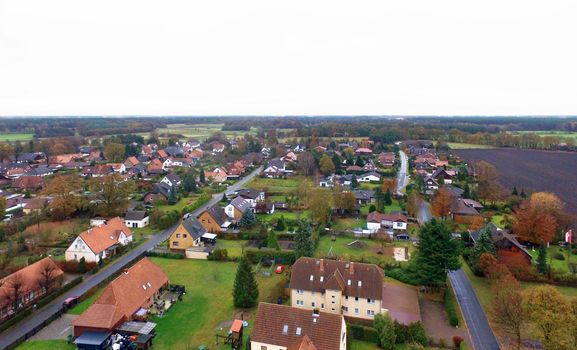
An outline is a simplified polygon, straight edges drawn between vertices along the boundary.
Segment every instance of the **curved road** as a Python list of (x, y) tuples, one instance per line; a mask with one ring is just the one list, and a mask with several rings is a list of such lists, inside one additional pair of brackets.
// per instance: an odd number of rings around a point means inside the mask
[(398, 173), (397, 180), (397, 195), (399, 196), (403, 196), (403, 190), (408, 184), (409, 177), (408, 176), (408, 158), (406, 154), (401, 150), (400, 149), (399, 154), (401, 161), (401, 165)]
[[(75, 296), (80, 296), (84, 294), (92, 288), (98, 285), (140, 257), (147, 251), (152, 249), (158, 244), (169, 238), (176, 225), (152, 236), (149, 240), (123, 255), (98, 273), (84, 278), (84, 281), (69, 291), (63, 294), (44, 307), (34, 312), (31, 316), (0, 334), (0, 349), (6, 349), (19, 339), (26, 336), (30, 332), (41, 325), (59, 311), (65, 299)], [(225, 193), (232, 193), (240, 188), (247, 182), (259, 174), (262, 169), (262, 165), (236, 183), (228, 187)], [(205, 205), (192, 212), (195, 217), (199, 215), (207, 208), (218, 203), (222, 197), (222, 193), (213, 195), (212, 199)]]

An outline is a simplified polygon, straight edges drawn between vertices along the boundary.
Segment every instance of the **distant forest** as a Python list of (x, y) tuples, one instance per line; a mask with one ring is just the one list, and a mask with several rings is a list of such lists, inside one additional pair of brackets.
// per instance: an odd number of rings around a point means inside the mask
[(134, 133), (151, 133), (170, 124), (224, 124), (221, 130), (243, 132), (255, 127), (262, 131), (280, 129), (294, 129), (290, 136), (297, 138), (329, 137), (334, 138), (357, 137), (367, 137), (377, 142), (388, 143), (402, 140), (419, 139), (428, 139), (436, 141), (467, 143), (504, 147), (554, 150), (559, 149), (576, 150), (575, 137), (566, 137), (562, 134), (538, 135), (531, 131), (577, 132), (577, 117), (565, 118), (555, 117), (380, 117), (358, 116), (354, 117), (330, 116), (305, 117), (301, 116), (271, 117), (237, 116), (239, 117), (126, 117), (122, 118), (104, 117), (56, 117), (0, 119), (0, 133), (31, 133), (36, 138), (96, 137)]

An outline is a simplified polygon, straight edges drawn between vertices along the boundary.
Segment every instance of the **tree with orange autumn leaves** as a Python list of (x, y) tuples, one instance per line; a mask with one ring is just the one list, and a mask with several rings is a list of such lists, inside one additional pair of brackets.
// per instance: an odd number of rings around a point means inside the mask
[(431, 203), (433, 216), (438, 217), (445, 219), (450, 215), (452, 205), (453, 201), (453, 196), (449, 190), (445, 188), (440, 188), (435, 194)]
[(559, 222), (564, 218), (564, 205), (558, 197), (552, 193), (542, 192), (532, 193), (529, 199), (520, 204), (519, 208), (515, 211), (514, 218), (513, 232), (523, 240), (538, 244), (548, 243), (552, 241), (559, 227)]

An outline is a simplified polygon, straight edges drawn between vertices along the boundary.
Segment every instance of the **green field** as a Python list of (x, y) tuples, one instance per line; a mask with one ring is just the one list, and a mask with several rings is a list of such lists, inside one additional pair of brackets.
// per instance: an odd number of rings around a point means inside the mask
[(494, 148), (493, 146), (476, 144), (462, 143), (452, 143), (450, 142), (446, 144), (452, 149), (487, 149)]
[(4, 142), (4, 141), (8, 142), (21, 141), (28, 141), (33, 139), (34, 135), (33, 133), (0, 133), (0, 142)]
[[(552, 269), (557, 270), (563, 273), (569, 273), (570, 271), (568, 265), (570, 263), (577, 263), (577, 257), (573, 253), (569, 258), (567, 253), (568, 251), (567, 249), (552, 245), (547, 249), (547, 262), (551, 265)], [(537, 249), (533, 250), (529, 250), (529, 252), (532, 256), (535, 262), (537, 261), (539, 253)], [(557, 254), (562, 254), (565, 260), (560, 260), (553, 257)]]
[(179, 200), (176, 204), (172, 205), (167, 204), (157, 205), (156, 208), (163, 211), (167, 212), (170, 211), (175, 210), (181, 213), (184, 207), (192, 204), (198, 199), (200, 195), (191, 195), (188, 197), (184, 197)]
[(577, 140), (577, 132), (554, 131), (553, 131), (517, 131), (511, 133), (516, 134), (524, 134), (529, 133), (537, 135), (543, 137), (547, 136), (551, 136), (563, 138), (572, 138)]

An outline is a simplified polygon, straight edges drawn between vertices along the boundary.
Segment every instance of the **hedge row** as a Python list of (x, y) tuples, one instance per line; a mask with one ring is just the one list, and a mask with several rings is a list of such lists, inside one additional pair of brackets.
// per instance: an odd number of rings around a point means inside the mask
[(246, 248), (245, 251), (245, 256), (253, 263), (258, 263), (263, 258), (274, 258), (278, 262), (292, 265), (296, 260), (294, 252), (290, 251), (285, 251), (268, 248), (257, 249), (253, 248)]
[(450, 325), (453, 327), (457, 327), (459, 324), (459, 318), (458, 318), (454, 303), (453, 302), (450, 295), (452, 292), (448, 289), (446, 289), (444, 293), (444, 303), (449, 320)]
[(380, 343), (379, 342), (379, 337), (377, 332), (375, 328), (369, 327), (364, 326), (356, 324), (349, 324), (347, 333), (351, 339), (366, 341), (376, 344)]
[(184, 254), (166, 252), (166, 253), (155, 252), (153, 251), (148, 251), (147, 253), (146, 251), (146, 256), (151, 257), (160, 257), (170, 259), (184, 259)]

